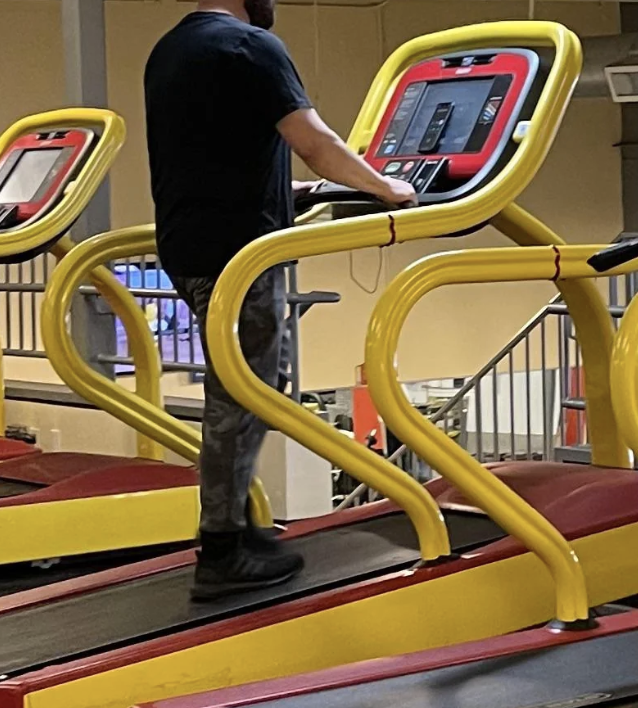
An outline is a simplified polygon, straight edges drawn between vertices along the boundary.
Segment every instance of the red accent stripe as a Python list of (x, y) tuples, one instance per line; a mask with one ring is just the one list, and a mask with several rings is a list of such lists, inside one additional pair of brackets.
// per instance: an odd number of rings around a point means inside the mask
[(390, 240), (384, 247), (389, 247), (393, 245), (397, 242), (396, 225), (395, 219), (392, 214), (388, 214), (389, 220), (389, 225), (391, 237)]
[(561, 272), (560, 262), (561, 256), (560, 250), (554, 245), (551, 246), (555, 254), (555, 273), (552, 279), (553, 282), (559, 280)]
[(546, 628), (536, 629), (495, 638), (401, 656), (369, 661), (333, 668), (318, 672), (251, 684), (194, 695), (144, 704), (139, 708), (237, 708), (241, 706), (254, 705), (263, 701), (284, 699), (305, 694), (377, 681), (500, 657), (505, 657), (524, 652), (537, 651), (553, 647), (638, 629), (638, 611), (626, 614), (603, 618), (598, 628), (584, 632), (554, 632)]

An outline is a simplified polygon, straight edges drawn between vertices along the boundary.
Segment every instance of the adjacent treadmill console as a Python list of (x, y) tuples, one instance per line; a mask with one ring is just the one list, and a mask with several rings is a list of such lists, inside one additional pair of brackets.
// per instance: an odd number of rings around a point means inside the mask
[[(539, 55), (534, 51), (518, 49), (499, 50), (479, 50), (469, 55), (452, 55), (418, 63), (407, 70), (397, 86), (364, 157), (376, 169), (383, 174), (412, 182), (421, 204), (455, 200), (482, 186), (508, 162), (525, 132), (544, 82)], [(370, 201), (371, 197), (325, 181), (297, 205), (305, 208), (309, 203)]]
[(26, 135), (15, 142), (0, 159), (0, 231), (15, 230), (35, 221), (55, 207), (84, 164), (96, 142), (96, 136), (91, 130), (79, 129), (69, 130), (60, 128), (50, 131)]

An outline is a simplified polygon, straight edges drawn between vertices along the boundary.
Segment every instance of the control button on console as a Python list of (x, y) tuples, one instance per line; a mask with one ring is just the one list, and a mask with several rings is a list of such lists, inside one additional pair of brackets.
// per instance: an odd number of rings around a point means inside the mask
[(383, 169), (383, 174), (394, 174), (398, 172), (401, 168), (401, 162), (394, 161), (387, 164), (384, 170)]

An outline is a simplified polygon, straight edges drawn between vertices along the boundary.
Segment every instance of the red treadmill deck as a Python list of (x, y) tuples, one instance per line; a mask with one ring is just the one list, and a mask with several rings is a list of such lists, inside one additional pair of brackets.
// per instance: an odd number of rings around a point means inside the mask
[(195, 468), (169, 464), (145, 459), (75, 453), (42, 453), (3, 462), (0, 471), (0, 479), (42, 486), (39, 490), (0, 500), (0, 507), (58, 501), (68, 499), (130, 493), (198, 485), (198, 474)]
[(22, 441), (2, 437), (4, 438), (0, 438), (0, 462), (22, 457), (41, 453), (41, 451), (38, 447)]

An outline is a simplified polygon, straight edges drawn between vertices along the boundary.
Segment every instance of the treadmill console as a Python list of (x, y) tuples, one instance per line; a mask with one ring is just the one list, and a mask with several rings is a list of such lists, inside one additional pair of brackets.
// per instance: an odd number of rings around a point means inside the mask
[(96, 134), (89, 130), (81, 129), (68, 130), (61, 128), (50, 131), (26, 135), (16, 141), (0, 159), (0, 231), (13, 230), (24, 226), (40, 218), (57, 204), (70, 184), (80, 171), (96, 141)]
[[(544, 80), (540, 57), (535, 51), (521, 49), (493, 49), (446, 56), (421, 62), (408, 68), (397, 85), (367, 150), (363, 158), (382, 174), (411, 182), (422, 205), (458, 199), (479, 188), (507, 163), (513, 154), (536, 105)], [(314, 202), (371, 202), (371, 197), (332, 183), (321, 183), (312, 195)]]

